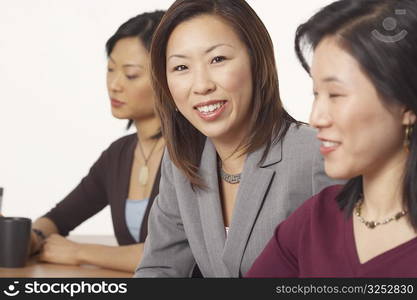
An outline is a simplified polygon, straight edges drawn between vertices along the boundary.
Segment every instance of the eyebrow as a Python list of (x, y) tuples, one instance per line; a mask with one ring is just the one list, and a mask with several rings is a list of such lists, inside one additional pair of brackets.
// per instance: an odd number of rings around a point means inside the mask
[[(127, 64), (123, 64), (122, 66), (123, 68), (128, 67), (134, 67), (145, 68), (140, 64), (135, 64), (129, 63)], [(109, 55), (109, 60), (110, 60), (114, 63), (115, 63), (114, 59), (110, 56)]]
[[(214, 50), (215, 49), (222, 46), (226, 46), (231, 48), (235, 48), (232, 45), (223, 43), (222, 43), (211, 46), (203, 52), (206, 54), (207, 54)], [(175, 57), (180, 58), (187, 58), (187, 56), (186, 55), (176, 54), (172, 54), (174, 55), (170, 55), (167, 59), (168, 60)]]
[(142, 65), (138, 64), (125, 64), (121, 66), (124, 67), (135, 67), (144, 68)]
[(327, 82), (332, 82), (345, 83), (342, 80), (334, 76), (330, 76), (328, 77), (324, 77), (326, 78), (322, 79), (322, 81)]

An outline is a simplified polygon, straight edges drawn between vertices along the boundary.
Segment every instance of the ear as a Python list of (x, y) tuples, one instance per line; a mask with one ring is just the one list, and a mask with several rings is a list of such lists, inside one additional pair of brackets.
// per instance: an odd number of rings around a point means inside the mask
[(417, 118), (415, 113), (411, 110), (410, 109), (406, 109), (403, 114), (403, 119), (402, 124), (405, 125), (411, 125), (415, 124)]

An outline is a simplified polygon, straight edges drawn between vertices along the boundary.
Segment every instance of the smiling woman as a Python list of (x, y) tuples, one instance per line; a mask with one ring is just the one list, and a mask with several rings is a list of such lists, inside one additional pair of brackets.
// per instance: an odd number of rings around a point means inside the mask
[[(310, 199), (292, 215), (277, 227), (274, 235), (247, 275), (251, 277), (417, 277), (417, 268), (415, 264), (417, 257), (417, 135), (415, 130), (417, 105), (417, 2), (413, 0), (342, 0), (329, 4), (297, 29), (296, 48), (301, 62), (313, 79), (315, 99), (310, 119), (311, 124), (318, 129), (326, 173), (331, 177), (349, 180), (344, 187), (338, 186), (329, 187)], [(398, 32), (384, 32), (384, 39), (378, 30), (398, 11), (407, 11), (397, 18)], [(305, 61), (303, 46), (305, 42), (315, 50), (311, 67)], [(397, 34), (406, 31), (407, 35)]]
[(163, 160), (160, 193), (150, 214), (148, 235), (143, 259), (134, 276), (186, 277), (190, 275), (196, 263), (205, 277), (237, 277), (247, 271), (272, 234), (274, 225), (293, 211), (300, 203), (332, 182), (325, 176), (314, 131), (291, 117), (283, 108), (280, 97), (272, 42), (264, 25), (249, 5), (243, 0), (178, 0), (169, 9), (157, 29), (151, 48), (152, 81), (157, 98), (156, 104), (168, 150)]
[[(195, 128), (208, 137), (215, 143), (227, 144), (236, 148), (248, 133), (249, 129), (250, 109), (252, 93), (252, 83), (251, 64), (248, 52), (244, 44), (229, 25), (221, 18), (209, 15), (204, 15), (184, 22), (177, 26), (170, 36), (167, 46), (167, 80), (169, 89), (177, 107), (182, 114)], [(200, 47), (193, 47), (196, 43)], [(220, 31), (223, 35), (217, 35)]]
[(403, 126), (415, 118), (410, 111), (404, 113), (404, 108), (400, 105), (385, 105), (374, 85), (360, 69), (359, 65), (355, 58), (339, 46), (335, 38), (326, 38), (317, 46), (310, 72), (314, 83), (315, 99), (309, 123), (320, 130), (318, 137), (323, 143), (321, 151), (325, 158), (325, 170), (328, 175), (335, 178), (353, 178), (366, 171), (369, 175), (377, 173), (384, 169), (393, 169), (397, 166), (401, 166), (406, 154), (403, 150)]

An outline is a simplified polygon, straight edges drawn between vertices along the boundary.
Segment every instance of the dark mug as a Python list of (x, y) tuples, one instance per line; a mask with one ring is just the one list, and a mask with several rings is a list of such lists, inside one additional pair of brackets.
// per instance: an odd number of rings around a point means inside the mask
[(24, 267), (28, 258), (31, 235), (31, 219), (20, 217), (0, 217), (0, 267), (7, 268), (15, 268)]

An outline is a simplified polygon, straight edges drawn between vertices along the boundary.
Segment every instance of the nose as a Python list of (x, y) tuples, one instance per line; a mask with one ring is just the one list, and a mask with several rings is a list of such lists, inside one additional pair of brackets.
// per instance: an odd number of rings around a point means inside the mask
[(123, 89), (122, 79), (122, 74), (118, 74), (114, 72), (108, 74), (108, 83), (107, 81), (109, 91), (117, 93), (117, 92), (121, 92)]
[(327, 100), (325, 99), (317, 97), (313, 103), (312, 110), (310, 114), (310, 125), (318, 129), (329, 127), (331, 125), (332, 121), (329, 111), (329, 104)]
[(193, 93), (199, 95), (205, 95), (209, 94), (214, 91), (215, 91), (216, 87), (215, 83), (214, 82), (211, 77), (210, 71), (204, 68), (197, 68), (199, 69), (195, 69), (193, 83)]

